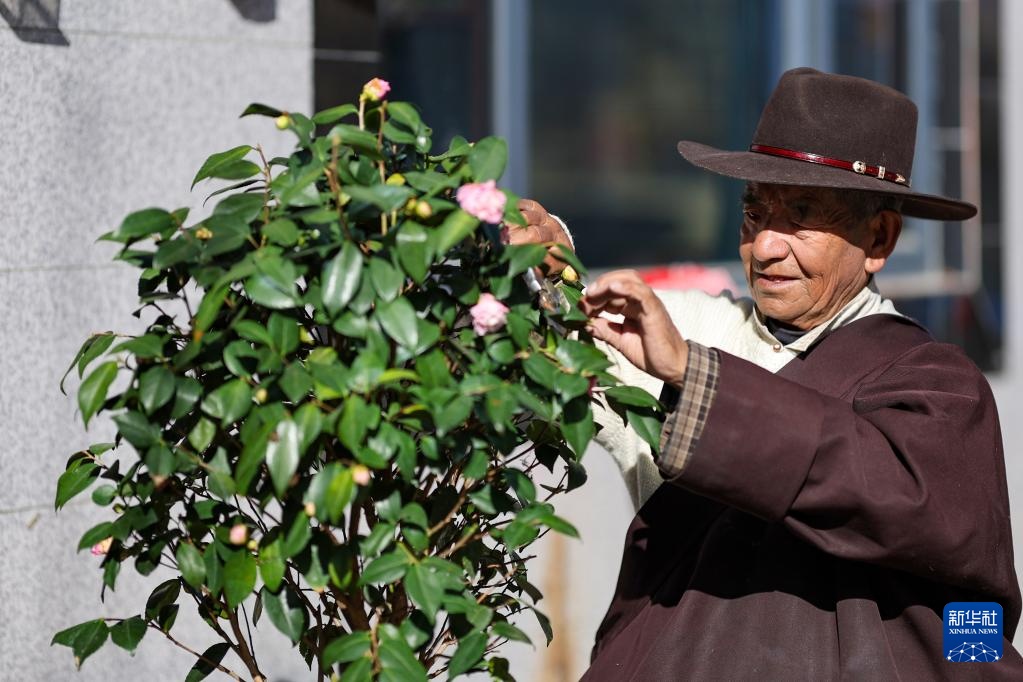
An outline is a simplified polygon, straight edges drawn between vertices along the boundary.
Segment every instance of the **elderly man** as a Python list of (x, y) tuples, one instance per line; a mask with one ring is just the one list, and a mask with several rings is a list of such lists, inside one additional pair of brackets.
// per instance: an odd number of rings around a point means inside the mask
[[(681, 155), (700, 167), (746, 181), (740, 252), (750, 290), (749, 300), (691, 292), (657, 295), (632, 271), (609, 272), (590, 284), (581, 303), (595, 336), (610, 345), (622, 380), (660, 392), (667, 411), (659, 455), (654, 459), (637, 435), (608, 413), (599, 439), (618, 461), (639, 510), (628, 532), (616, 594), (600, 628), (586, 680), (763, 679), (777, 680), (1023, 678), (1023, 661), (1010, 645), (1020, 613), (1020, 592), (1014, 570), (1003, 457), (996, 408), (985, 378), (958, 348), (938, 342), (879, 295), (872, 283), (896, 244), (904, 214), (928, 219), (966, 219), (977, 211), (970, 204), (916, 192), (909, 187), (917, 109), (903, 94), (867, 80), (798, 69), (784, 73), (762, 116), (749, 151), (725, 152), (687, 141), (679, 144)], [(943, 609), (948, 602), (997, 602), (1004, 608), (1004, 654), (999, 662), (972, 665), (949, 662), (943, 643)], [(514, 240), (561, 238), (541, 206), (529, 206), (531, 229)]]

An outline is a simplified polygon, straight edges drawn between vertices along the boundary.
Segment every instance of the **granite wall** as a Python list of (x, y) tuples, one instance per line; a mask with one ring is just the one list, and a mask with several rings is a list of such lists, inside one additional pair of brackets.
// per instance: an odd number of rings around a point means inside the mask
[[(88, 333), (108, 329), (133, 331), (135, 286), (131, 268), (111, 263), (112, 248), (94, 241), (130, 211), (149, 206), (202, 208), (203, 187), (189, 193), (190, 179), (208, 154), (244, 143), (262, 142), (271, 154), (291, 147), (267, 118), (237, 118), (247, 104), (256, 100), (303, 112), (312, 109), (312, 0), (0, 0), (0, 349), (0, 680), (181, 680), (194, 659), (151, 631), (134, 658), (109, 643), (75, 674), (70, 649), (48, 645), (55, 631), (99, 615), (121, 616), (139, 613), (158, 575), (143, 579), (123, 571), (116, 591), (101, 604), (98, 558), (74, 551), (80, 534), (104, 517), (84, 494), (55, 515), (53, 508), (55, 482), (71, 452), (111, 434), (108, 424), (94, 424), (86, 434), (76, 411), (72, 381), (67, 398), (58, 391), (59, 377)], [(296, 657), (274, 654), (284, 639), (271, 633), (258, 652), (275, 679), (305, 679), (305, 668), (283, 666)], [(201, 650), (213, 641), (184, 609), (175, 636)]]

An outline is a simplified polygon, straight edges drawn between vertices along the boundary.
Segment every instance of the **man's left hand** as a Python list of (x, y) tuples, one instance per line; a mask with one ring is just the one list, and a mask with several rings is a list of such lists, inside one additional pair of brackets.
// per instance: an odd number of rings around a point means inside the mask
[[(663, 303), (635, 270), (620, 270), (604, 274), (588, 286), (579, 307), (591, 318), (587, 328), (593, 336), (606, 342), (619, 351), (636, 367), (672, 385), (681, 386), (688, 359), (688, 346), (673, 323)], [(601, 317), (601, 313), (624, 316), (624, 321), (617, 322)]]

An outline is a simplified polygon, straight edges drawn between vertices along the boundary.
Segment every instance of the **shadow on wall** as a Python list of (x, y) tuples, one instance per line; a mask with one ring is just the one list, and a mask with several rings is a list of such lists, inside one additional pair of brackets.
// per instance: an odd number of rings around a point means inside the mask
[(59, 17), (61, 0), (0, 0), (0, 15), (21, 41), (59, 46), (68, 46), (69, 42), (59, 28)]
[[(276, 16), (276, 0), (230, 0), (242, 17), (250, 21), (263, 23), (274, 21)], [(1, 3), (6, 0), (0, 0)]]

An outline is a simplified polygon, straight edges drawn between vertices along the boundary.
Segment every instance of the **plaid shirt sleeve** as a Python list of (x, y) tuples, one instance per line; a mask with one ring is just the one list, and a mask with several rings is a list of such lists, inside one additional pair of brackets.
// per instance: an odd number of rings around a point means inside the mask
[(688, 358), (681, 389), (665, 383), (660, 398), (666, 409), (666, 417), (661, 434), (658, 464), (662, 477), (673, 480), (682, 473), (701, 436), (709, 412), (717, 391), (720, 360), (716, 350), (688, 341)]

